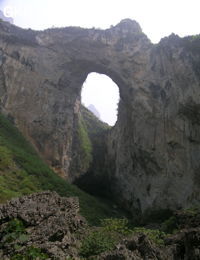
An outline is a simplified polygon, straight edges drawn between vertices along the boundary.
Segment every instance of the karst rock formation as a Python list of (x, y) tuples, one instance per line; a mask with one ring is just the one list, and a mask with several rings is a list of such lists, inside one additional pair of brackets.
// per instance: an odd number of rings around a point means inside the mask
[(142, 212), (148, 209), (169, 208), (173, 209), (194, 205), (200, 201), (200, 39), (196, 37), (180, 38), (174, 34), (161, 40), (159, 44), (152, 44), (149, 39), (145, 36), (137, 22), (127, 19), (107, 30), (93, 29), (84, 29), (77, 27), (57, 28), (40, 31), (25, 30), (4, 22), (0, 22), (0, 102), (1, 112), (9, 116), (20, 130), (32, 143), (43, 158), (63, 177), (72, 181), (86, 170), (77, 149), (79, 140), (78, 133), (81, 101), (80, 96), (82, 86), (89, 73), (95, 72), (107, 75), (119, 86), (120, 98), (117, 124), (109, 131), (107, 146), (107, 151), (108, 179), (110, 183), (112, 193), (128, 210)]

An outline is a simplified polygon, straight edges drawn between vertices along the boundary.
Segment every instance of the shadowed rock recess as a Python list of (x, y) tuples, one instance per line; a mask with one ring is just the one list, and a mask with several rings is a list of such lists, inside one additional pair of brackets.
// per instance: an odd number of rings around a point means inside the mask
[(40, 31), (24, 30), (4, 22), (0, 22), (0, 102), (1, 112), (9, 116), (24, 135), (28, 138), (48, 164), (62, 176), (73, 181), (83, 174), (89, 169), (92, 159), (90, 155), (91, 151), (88, 140), (84, 139), (85, 135), (82, 121), (80, 99), (82, 86), (89, 73), (93, 72), (102, 73), (108, 76), (119, 86), (120, 98), (117, 123), (107, 134), (105, 169), (107, 169), (107, 180), (110, 190), (117, 201), (133, 212), (143, 213), (148, 209), (174, 209), (198, 204), (200, 200), (200, 86), (200, 37), (192, 37), (180, 38), (175, 35), (162, 39), (159, 44), (153, 45), (143, 33), (138, 23), (127, 19), (122, 21), (117, 25), (107, 30), (87, 29), (72, 27)]

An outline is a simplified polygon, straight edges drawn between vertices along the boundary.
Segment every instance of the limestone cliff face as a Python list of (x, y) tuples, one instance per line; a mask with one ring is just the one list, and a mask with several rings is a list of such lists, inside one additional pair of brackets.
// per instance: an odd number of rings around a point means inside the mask
[(200, 39), (189, 38), (181, 39), (177, 36), (173, 35), (168, 38), (164, 39), (157, 45), (151, 47), (148, 62), (144, 68), (142, 77), (134, 84), (130, 94), (130, 99), (125, 102), (121, 101), (119, 109), (120, 112), (118, 122), (110, 134), (109, 145), (109, 149), (112, 159), (115, 163), (114, 178), (114, 189), (122, 203), (127, 202), (126, 208), (136, 209), (143, 212), (150, 208), (175, 208), (191, 206), (192, 203), (199, 203), (200, 196), (199, 189), (199, 182), (200, 170), (199, 165), (200, 159), (199, 132), (200, 134), (199, 121), (199, 105)]
[(80, 94), (83, 83), (90, 72), (96, 72), (106, 74), (118, 85), (120, 92), (120, 99), (118, 120), (115, 126), (109, 133), (107, 163), (109, 170), (108, 177), (112, 184), (112, 191), (127, 208), (133, 211), (136, 209), (143, 212), (150, 208), (175, 208), (200, 203), (200, 104), (199, 100), (200, 90), (200, 39), (192, 37), (182, 39), (174, 35), (162, 40), (159, 44), (153, 45), (142, 32), (136, 21), (124, 20), (116, 26), (106, 30), (84, 29), (73, 27), (58, 29), (51, 29), (40, 32), (21, 29), (5, 23), (0, 22), (0, 104), (2, 112), (12, 117), (19, 128), (31, 141), (46, 161), (64, 177), (72, 180), (86, 171), (87, 165), (81, 162), (77, 150), (79, 142)]

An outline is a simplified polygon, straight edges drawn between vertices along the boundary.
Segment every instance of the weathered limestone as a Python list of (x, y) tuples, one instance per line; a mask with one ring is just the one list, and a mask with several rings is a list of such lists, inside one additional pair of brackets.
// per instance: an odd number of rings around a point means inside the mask
[(199, 203), (200, 197), (200, 118), (199, 114), (200, 76), (200, 39), (193, 37), (182, 39), (174, 35), (162, 40), (158, 45), (153, 45), (142, 32), (136, 21), (124, 20), (116, 26), (106, 30), (71, 28), (51, 29), (40, 32), (21, 29), (6, 23), (0, 23), (0, 105), (2, 112), (12, 117), (21, 131), (34, 145), (43, 157), (61, 176), (72, 180), (87, 170), (77, 149), (79, 142), (78, 133), (80, 109), (80, 94), (82, 85), (89, 72), (96, 72), (106, 74), (118, 85), (120, 92), (120, 99), (118, 121), (109, 134), (107, 164), (110, 168), (108, 175), (113, 193), (129, 210), (143, 212), (150, 208), (177, 208)]
[[(6, 256), (10, 257), (15, 254), (22, 254), (29, 247), (39, 248), (50, 256), (50, 259), (59, 259), (64, 260), (70, 256), (76, 259), (80, 242), (78, 240), (84, 232), (86, 225), (86, 220), (78, 214), (79, 208), (79, 203), (78, 198), (74, 197), (67, 198), (65, 197), (61, 197), (55, 192), (46, 191), (19, 198), (13, 199), (6, 204), (0, 206), (0, 253), (1, 259), (7, 259)], [(9, 229), (10, 221), (17, 220), (20, 221), (23, 226), (20, 232), (19, 226), (16, 222), (12, 224), (12, 230)], [(15, 235), (12, 237), (11, 231)], [(10, 240), (7, 236), (10, 235)]]

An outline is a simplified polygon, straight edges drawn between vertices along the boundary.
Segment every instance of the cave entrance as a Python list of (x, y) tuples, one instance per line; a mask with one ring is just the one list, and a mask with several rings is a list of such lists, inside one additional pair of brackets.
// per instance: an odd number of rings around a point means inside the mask
[(119, 99), (119, 89), (112, 79), (104, 74), (100, 74), (95, 72), (91, 72), (87, 77), (83, 85), (81, 96), (82, 104), (87, 108), (97, 117), (102, 121), (106, 123), (111, 126), (115, 125), (115, 124), (117, 120), (117, 114)]

